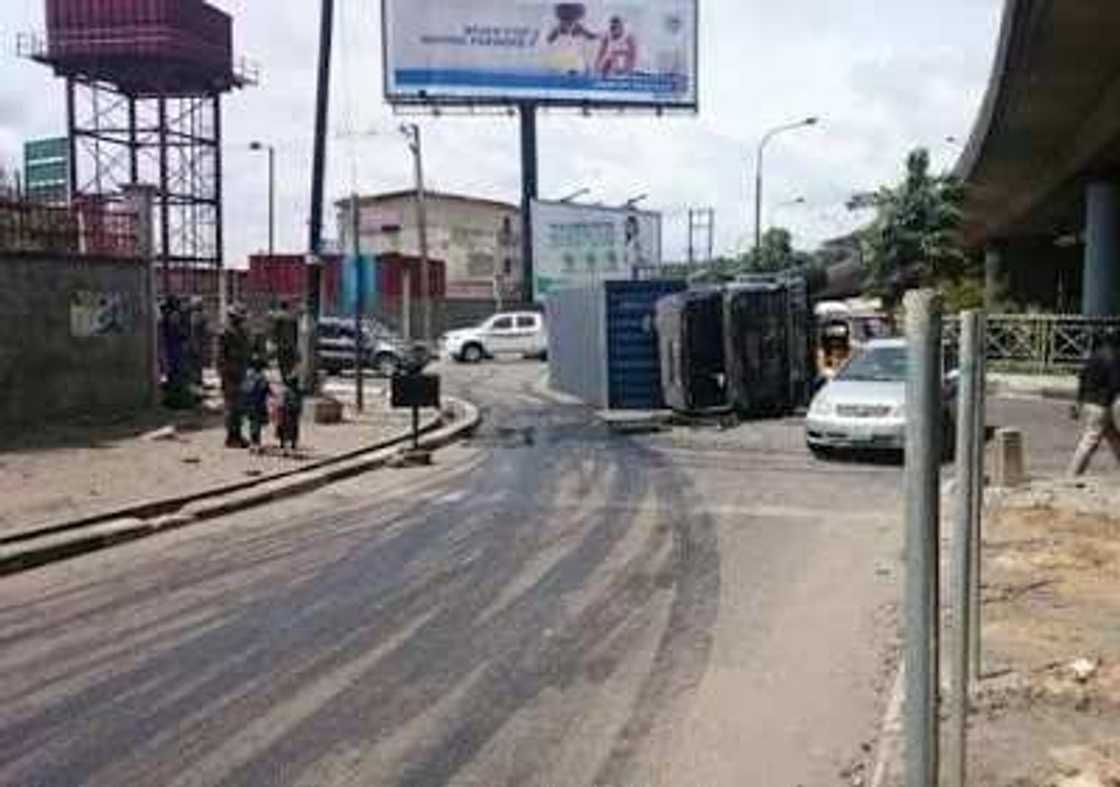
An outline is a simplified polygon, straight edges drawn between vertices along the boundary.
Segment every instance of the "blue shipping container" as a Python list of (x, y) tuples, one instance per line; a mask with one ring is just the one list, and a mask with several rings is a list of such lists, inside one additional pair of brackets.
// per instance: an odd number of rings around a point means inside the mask
[(550, 385), (555, 389), (577, 397), (595, 407), (606, 409), (652, 410), (665, 408), (661, 385), (659, 347), (655, 327), (655, 310), (658, 299), (687, 289), (687, 283), (679, 280), (650, 280), (646, 281), (611, 281), (587, 288), (563, 290), (550, 293), (546, 309), (549, 334)]

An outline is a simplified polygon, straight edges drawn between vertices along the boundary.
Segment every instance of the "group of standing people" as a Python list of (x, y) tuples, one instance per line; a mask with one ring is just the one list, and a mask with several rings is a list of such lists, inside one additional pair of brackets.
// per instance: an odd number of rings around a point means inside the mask
[[(285, 303), (271, 315), (271, 336), (281, 380), (280, 391), (274, 392), (267, 375), (269, 351), (267, 338), (250, 336), (245, 309), (237, 303), (228, 309), (226, 326), (220, 337), (218, 366), (226, 415), (226, 447), (262, 452), (262, 434), (272, 409), (276, 426), (276, 435), (285, 454), (297, 450), (303, 395), (298, 378), (298, 322)], [(243, 425), (247, 419), (249, 427), (249, 440), (243, 436)]]
[(173, 409), (182, 409), (194, 406), (197, 398), (195, 389), (201, 387), (203, 380), (203, 370), (211, 361), (211, 334), (204, 304), (201, 298), (195, 297), (185, 302), (174, 296), (169, 296), (160, 304), (159, 335), (159, 356), (161, 372), (165, 381), (164, 390), (164, 404)]

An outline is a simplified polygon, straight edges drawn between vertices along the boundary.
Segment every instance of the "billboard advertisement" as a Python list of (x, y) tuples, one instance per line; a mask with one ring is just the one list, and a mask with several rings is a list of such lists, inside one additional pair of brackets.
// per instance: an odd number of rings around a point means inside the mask
[(661, 262), (661, 217), (658, 213), (622, 208), (616, 209), (557, 202), (535, 201), (531, 207), (534, 274), (534, 298), (539, 301), (544, 300), (551, 291), (591, 284), (605, 280), (623, 280), (637, 278), (642, 270), (658, 266)]
[(555, 3), (538, 0), (382, 0), (386, 98), (391, 102), (448, 103), (530, 101), (557, 104), (696, 108), (697, 101), (697, 0), (593, 0)]

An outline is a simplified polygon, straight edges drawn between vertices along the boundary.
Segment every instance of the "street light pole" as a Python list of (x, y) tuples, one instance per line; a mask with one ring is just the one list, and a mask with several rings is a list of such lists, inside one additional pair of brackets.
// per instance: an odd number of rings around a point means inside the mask
[(433, 344), (433, 334), (429, 253), (428, 245), (426, 211), (426, 198), (424, 182), (421, 133), (418, 123), (401, 124), (401, 131), (406, 137), (414, 159), (417, 220), (421, 262), (420, 269), (420, 281), (423, 341), (430, 349)]
[(250, 149), (254, 151), (266, 150), (268, 158), (268, 253), (270, 260), (275, 256), (275, 146), (255, 141), (250, 144)]
[(770, 140), (777, 135), (783, 132), (816, 125), (820, 120), (816, 117), (810, 117), (801, 121), (776, 127), (766, 132), (759, 143), (756, 156), (755, 211), (755, 250), (761, 249), (761, 219), (763, 192), (763, 165), (765, 149)]

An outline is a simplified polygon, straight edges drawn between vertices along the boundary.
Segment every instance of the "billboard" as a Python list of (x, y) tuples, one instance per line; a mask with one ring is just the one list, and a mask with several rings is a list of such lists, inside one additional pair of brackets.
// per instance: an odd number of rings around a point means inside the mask
[(383, 0), (383, 43), (386, 98), (391, 102), (446, 103), (498, 103), (527, 100), (544, 103), (576, 105), (643, 106), (695, 108), (697, 104), (697, 0), (593, 0), (555, 3), (538, 0)]
[(558, 202), (534, 201), (531, 207), (534, 274), (534, 298), (539, 301), (544, 300), (550, 291), (591, 284), (605, 280), (624, 280), (637, 278), (641, 270), (659, 266), (661, 262), (661, 216), (657, 213), (624, 208), (607, 208)]

